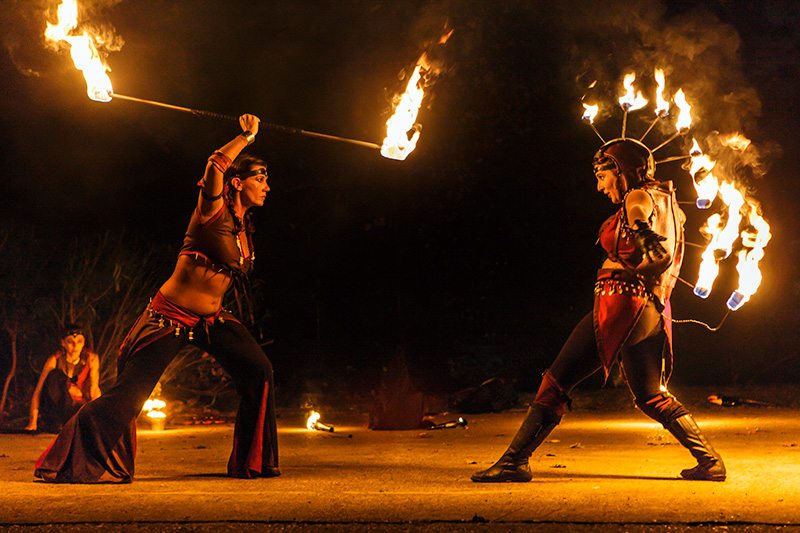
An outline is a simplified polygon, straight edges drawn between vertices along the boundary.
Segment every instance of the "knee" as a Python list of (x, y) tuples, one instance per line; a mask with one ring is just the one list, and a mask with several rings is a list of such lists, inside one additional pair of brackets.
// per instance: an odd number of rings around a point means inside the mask
[(553, 415), (559, 419), (570, 405), (571, 401), (561, 386), (548, 370), (543, 375), (543, 379), (534, 401), (534, 406), (538, 407), (544, 411)]
[(689, 414), (688, 410), (673, 396), (667, 392), (662, 392), (645, 401), (636, 400), (637, 407), (646, 415), (660, 423), (665, 427), (678, 418), (685, 415)]

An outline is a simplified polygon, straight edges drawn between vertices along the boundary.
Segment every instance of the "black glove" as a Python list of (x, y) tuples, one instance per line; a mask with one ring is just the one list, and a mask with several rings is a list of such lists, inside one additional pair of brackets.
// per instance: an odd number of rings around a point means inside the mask
[(659, 235), (652, 230), (648, 222), (641, 220), (636, 220), (633, 225), (633, 235), (637, 249), (642, 252), (643, 255), (648, 256), (653, 260), (658, 260), (667, 256), (667, 251), (661, 244), (662, 241), (667, 241), (665, 237)]

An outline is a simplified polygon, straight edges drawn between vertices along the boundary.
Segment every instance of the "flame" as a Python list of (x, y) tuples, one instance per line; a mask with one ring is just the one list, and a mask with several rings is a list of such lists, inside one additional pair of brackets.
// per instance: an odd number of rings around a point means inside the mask
[[(415, 123), (424, 94), (424, 90), (420, 83), (422, 65), (418, 64), (415, 68), (409, 81), (406, 90), (401, 96), (394, 113), (387, 122), (387, 134), (381, 149), (381, 154), (385, 157), (397, 160), (404, 160), (415, 148), (420, 135), (420, 129)], [(413, 128), (414, 132), (409, 139), (408, 132)]]
[(770, 228), (767, 222), (758, 214), (757, 209), (753, 208), (749, 214), (749, 221), (751, 228), (742, 232), (742, 242), (745, 247), (738, 254), (737, 270), (739, 274), (739, 286), (729, 298), (727, 305), (730, 309), (735, 311), (748, 301), (761, 284), (762, 276), (758, 264), (764, 255), (764, 249), (771, 237)]
[(648, 100), (643, 97), (641, 91), (637, 92), (634, 97), (634, 92), (633, 83), (636, 78), (635, 73), (630, 73), (624, 76), (623, 85), (626, 91), (625, 95), (619, 98), (619, 103), (623, 108), (626, 111), (638, 110), (647, 105)]
[[(421, 126), (415, 122), (423, 99), (426, 82), (425, 75), (434, 70), (425, 51), (419, 58), (403, 94), (396, 101), (395, 112), (387, 121), (387, 134), (381, 149), (381, 154), (385, 157), (397, 160), (404, 160), (415, 149), (420, 135)], [(451, 29), (439, 39), (438, 44), (445, 44), (455, 30)], [(408, 133), (414, 130), (410, 137)]]
[(76, 34), (78, 23), (78, 8), (76, 0), (63, 0), (57, 9), (58, 22), (54, 25), (47, 21), (47, 28), (44, 35), (46, 40), (56, 46), (63, 42), (69, 44), (71, 56), (76, 68), (82, 71), (87, 84), (87, 93), (90, 98), (97, 101), (107, 102), (112, 99), (113, 91), (110, 79), (107, 74), (109, 69), (98, 52), (94, 37), (85, 30), (80, 34)]
[(693, 146), (690, 152), (692, 161), (690, 173), (693, 177), (693, 183), (698, 196), (696, 203), (697, 207), (701, 209), (705, 209), (709, 207), (718, 193), (719, 187), (717, 178), (711, 172), (717, 163), (713, 161), (703, 153), (695, 139), (693, 139)]
[(725, 146), (733, 149), (739, 151), (744, 151), (751, 143), (751, 141), (740, 133), (733, 133), (733, 134), (722, 136), (720, 138), (721, 143)]
[(159, 399), (150, 398), (146, 401), (141, 410), (147, 411), (147, 416), (150, 418), (166, 418), (166, 414), (160, 410), (167, 406), (165, 402)]
[(583, 103), (583, 105), (586, 111), (582, 117), (582, 120), (592, 123), (597, 114), (599, 110), (599, 106), (595, 105), (591, 106)]
[(307, 421), (307, 429), (312, 430), (316, 429), (314, 427), (315, 424), (319, 419), (321, 415), (317, 412), (316, 411), (312, 411)]
[(665, 87), (665, 78), (663, 69), (655, 69), (654, 76), (657, 83), (656, 100), (656, 107), (655, 112), (658, 117), (664, 117), (668, 115), (670, 106), (668, 101), (663, 98), (663, 91)]
[(676, 122), (676, 129), (681, 133), (689, 129), (692, 123), (691, 111), (691, 107), (687, 102), (682, 89), (679, 89), (673, 98), (676, 105), (680, 110), (678, 118)]

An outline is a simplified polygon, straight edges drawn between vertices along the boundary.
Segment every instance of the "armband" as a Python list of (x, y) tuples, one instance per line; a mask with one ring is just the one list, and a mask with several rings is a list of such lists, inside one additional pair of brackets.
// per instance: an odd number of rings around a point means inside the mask
[(247, 141), (248, 145), (252, 144), (255, 140), (256, 134), (249, 130), (245, 130), (247, 131), (243, 131), (240, 135), (242, 135)]
[(215, 151), (207, 160), (216, 167), (220, 172), (224, 174), (228, 170), (232, 163), (232, 160), (228, 156), (223, 153), (219, 151)]
[(205, 200), (213, 202), (214, 201), (220, 199), (223, 195), (224, 191), (222, 191), (217, 195), (213, 196), (209, 195), (203, 190), (201, 188), (201, 195)]

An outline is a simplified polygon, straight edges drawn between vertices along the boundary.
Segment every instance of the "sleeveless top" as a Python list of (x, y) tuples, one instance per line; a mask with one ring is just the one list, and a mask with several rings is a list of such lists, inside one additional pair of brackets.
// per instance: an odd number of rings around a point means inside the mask
[(254, 322), (249, 282), (246, 274), (251, 270), (254, 260), (253, 243), (250, 233), (246, 232), (247, 244), (251, 254), (245, 258), (239, 236), (234, 233), (234, 219), (226, 204), (223, 204), (217, 213), (203, 223), (201, 219), (198, 207), (193, 211), (180, 253), (180, 255), (188, 255), (203, 259), (207, 267), (218, 272), (224, 272), (231, 276), (240, 318), (244, 318), (242, 306), (242, 299), (246, 303), (250, 324)]
[(66, 360), (66, 353), (59, 351), (56, 355), (56, 369), (61, 371), (66, 376), (70, 383), (69, 390), (70, 394), (74, 401), (89, 401), (91, 392), (91, 381), (89, 377), (90, 370), (88, 360), (91, 354), (87, 352), (82, 352), (79, 361), (74, 365), (72, 377), (68, 375), (68, 364)]

